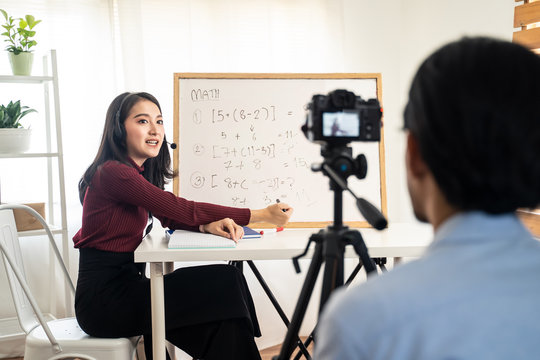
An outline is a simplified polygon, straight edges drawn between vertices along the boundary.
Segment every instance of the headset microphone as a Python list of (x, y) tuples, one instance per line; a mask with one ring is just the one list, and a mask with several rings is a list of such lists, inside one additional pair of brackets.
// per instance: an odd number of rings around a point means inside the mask
[(173, 142), (174, 143), (171, 143), (167, 141), (166, 142), (170, 147), (170, 148), (174, 150), (175, 149), (177, 148), (177, 144)]

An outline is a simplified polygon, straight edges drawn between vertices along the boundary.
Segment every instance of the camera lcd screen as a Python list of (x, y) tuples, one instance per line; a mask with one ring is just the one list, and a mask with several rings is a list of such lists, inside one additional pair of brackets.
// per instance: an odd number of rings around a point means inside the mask
[(323, 137), (358, 137), (360, 130), (360, 119), (358, 111), (344, 111), (342, 112), (326, 112), (322, 113)]

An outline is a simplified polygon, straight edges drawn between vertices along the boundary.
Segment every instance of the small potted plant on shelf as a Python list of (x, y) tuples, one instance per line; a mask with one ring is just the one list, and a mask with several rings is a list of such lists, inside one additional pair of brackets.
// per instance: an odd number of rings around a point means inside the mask
[[(1, 35), (6, 37), (5, 42), (9, 42), (6, 48), (12, 69), (14, 75), (30, 75), (31, 73), (33, 61), (33, 54), (30, 49), (38, 43), (31, 38), (37, 33), (32, 29), (41, 22), (41, 20), (37, 20), (31, 15), (26, 15), (24, 19), (22, 18), (13, 19), (5, 10), (1, 9), (0, 10), (6, 21), (2, 27), (6, 30)], [(16, 21), (18, 21), (18, 26), (16, 25)]]
[(17, 153), (27, 151), (30, 144), (31, 129), (22, 127), (20, 121), (22, 118), (30, 113), (37, 111), (26, 106), (20, 106), (20, 100), (16, 101), (17, 102), (10, 101), (8, 105), (0, 105), (0, 153)]

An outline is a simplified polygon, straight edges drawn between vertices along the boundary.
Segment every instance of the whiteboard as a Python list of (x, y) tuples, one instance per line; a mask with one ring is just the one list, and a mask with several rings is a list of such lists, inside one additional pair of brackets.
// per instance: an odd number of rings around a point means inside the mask
[[(338, 88), (351, 91), (365, 99), (378, 98), (382, 105), (381, 74), (222, 74), (176, 73), (174, 77), (174, 140), (178, 147), (173, 154), (173, 164), (180, 176), (173, 181), (173, 190), (176, 195), (192, 200), (237, 207), (262, 208), (278, 200), (294, 207), (294, 213), (289, 227), (323, 227), (332, 222), (334, 215), (334, 194), (329, 188), (329, 179), (320, 172), (313, 172), (310, 164), (322, 162), (320, 145), (308, 141), (300, 128), (305, 122), (305, 106), (315, 94), (325, 94)], [(349, 187), (359, 196), (369, 201), (386, 215), (386, 199), (384, 161), (384, 136), (381, 130), (381, 142), (350, 142), (354, 157), (362, 153), (367, 157), (368, 169), (366, 179), (359, 180), (354, 175), (348, 178)], [(359, 227), (369, 226), (356, 207), (354, 199), (349, 193), (343, 192), (343, 220), (351, 226)]]

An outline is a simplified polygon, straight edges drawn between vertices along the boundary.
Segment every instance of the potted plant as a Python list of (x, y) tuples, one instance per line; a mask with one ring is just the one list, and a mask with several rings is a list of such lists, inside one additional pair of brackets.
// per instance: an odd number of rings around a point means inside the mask
[[(35, 35), (34, 27), (41, 22), (41, 20), (37, 20), (31, 15), (26, 15), (24, 19), (22, 18), (13, 19), (5, 10), (1, 9), (0, 10), (6, 21), (2, 27), (6, 30), (1, 35), (7, 37), (4, 41), (8, 42), (8, 46), (6, 48), (12, 69), (14, 75), (30, 75), (31, 73), (33, 61), (33, 54), (30, 49), (38, 43), (32, 39)], [(15, 23), (18, 19), (18, 28)]]
[(30, 142), (31, 129), (22, 127), (20, 120), (28, 114), (37, 111), (26, 106), (21, 107), (19, 99), (17, 102), (10, 101), (8, 105), (0, 105), (0, 152), (2, 153), (11, 152), (16, 153), (28, 150)]

